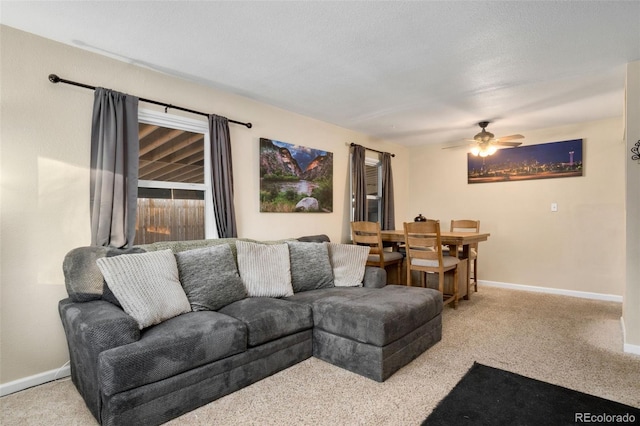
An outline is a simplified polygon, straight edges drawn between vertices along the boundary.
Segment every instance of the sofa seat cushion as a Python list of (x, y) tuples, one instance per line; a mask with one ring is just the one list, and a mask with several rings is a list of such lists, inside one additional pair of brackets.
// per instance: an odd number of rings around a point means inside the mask
[(248, 346), (253, 347), (304, 330), (312, 328), (313, 324), (311, 309), (309, 305), (291, 303), (284, 300), (265, 297), (257, 297), (244, 299), (230, 304), (218, 311), (219, 312), (239, 320), (246, 324), (248, 335)]
[(284, 299), (288, 301), (307, 304), (311, 307), (316, 301), (323, 300), (349, 300), (362, 297), (378, 290), (378, 289), (359, 287), (335, 287), (331, 288), (314, 290), (297, 293)]
[(313, 311), (315, 327), (330, 333), (364, 343), (382, 347), (387, 345), (407, 335), (441, 313), (442, 309), (442, 298), (439, 292), (431, 289), (392, 285), (388, 285), (380, 289), (367, 289), (371, 292), (364, 293), (359, 297), (349, 298), (345, 297), (321, 298), (313, 303)]
[(141, 339), (136, 342), (104, 351), (99, 355), (98, 373), (103, 393), (109, 395), (161, 380), (208, 363), (243, 352), (247, 349), (247, 329), (244, 323), (236, 319), (217, 312), (207, 311), (185, 313), (142, 331)]

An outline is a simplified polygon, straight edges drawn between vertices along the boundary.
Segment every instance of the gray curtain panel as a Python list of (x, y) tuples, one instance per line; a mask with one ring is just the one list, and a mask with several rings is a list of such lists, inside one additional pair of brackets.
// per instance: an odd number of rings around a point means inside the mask
[(119, 248), (130, 247), (134, 244), (137, 202), (139, 140), (138, 135), (138, 98), (133, 96), (102, 88), (95, 88), (91, 140), (90, 203), (92, 246), (109, 246)]
[(393, 180), (391, 162), (391, 154), (386, 152), (382, 154), (382, 210), (383, 208), (381, 230), (394, 230), (395, 228), (394, 190), (393, 185)]
[(365, 159), (365, 148), (359, 145), (354, 145), (352, 148), (352, 187), (355, 202), (354, 205), (354, 221), (367, 221), (367, 199), (366, 182)]
[(237, 230), (235, 214), (234, 201), (233, 176), (231, 146), (228, 122), (227, 118), (211, 114), (209, 117), (209, 123), (212, 163), (212, 188), (215, 219), (219, 238), (233, 238), (237, 237)]

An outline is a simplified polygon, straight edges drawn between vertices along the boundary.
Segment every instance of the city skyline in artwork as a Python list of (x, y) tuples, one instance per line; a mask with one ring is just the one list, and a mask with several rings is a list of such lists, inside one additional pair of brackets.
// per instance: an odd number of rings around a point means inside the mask
[(583, 152), (583, 139), (576, 139), (567, 141), (555, 142), (504, 149), (500, 149), (492, 155), (485, 157), (477, 157), (470, 153), (468, 155), (468, 183), (482, 183), (554, 178), (582, 176), (584, 167)]

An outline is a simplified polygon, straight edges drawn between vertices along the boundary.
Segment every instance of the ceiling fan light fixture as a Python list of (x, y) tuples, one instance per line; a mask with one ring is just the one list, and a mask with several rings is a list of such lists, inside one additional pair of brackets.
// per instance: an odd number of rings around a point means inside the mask
[(484, 146), (475, 146), (471, 148), (471, 153), (475, 156), (485, 157), (489, 156), (493, 154), (497, 151), (496, 147), (492, 145), (488, 145), (487, 147), (486, 143)]
[[(475, 142), (470, 148), (469, 152), (475, 156), (486, 157), (495, 154), (500, 147), (516, 147), (522, 144), (519, 142), (515, 142), (513, 140), (524, 139), (524, 136), (517, 134), (502, 137), (496, 139), (493, 133), (486, 131), (486, 128), (489, 123), (488, 121), (477, 123), (482, 128), (481, 132), (475, 135), (473, 139), (465, 139), (466, 143), (471, 142)], [(463, 145), (446, 146), (442, 149), (450, 148)]]

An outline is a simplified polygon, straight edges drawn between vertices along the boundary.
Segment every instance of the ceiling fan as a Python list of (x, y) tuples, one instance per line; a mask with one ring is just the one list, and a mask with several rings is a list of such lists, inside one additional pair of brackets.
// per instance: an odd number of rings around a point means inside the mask
[[(471, 148), (471, 153), (476, 156), (486, 157), (496, 152), (499, 147), (516, 147), (522, 144), (522, 142), (513, 142), (514, 140), (523, 139), (524, 135), (517, 134), (495, 138), (494, 134), (486, 130), (486, 128), (490, 123), (488, 120), (477, 123), (482, 130), (471, 139), (464, 140), (467, 142), (474, 142)], [(454, 148), (462, 145), (458, 145), (445, 147), (442, 149)]]

